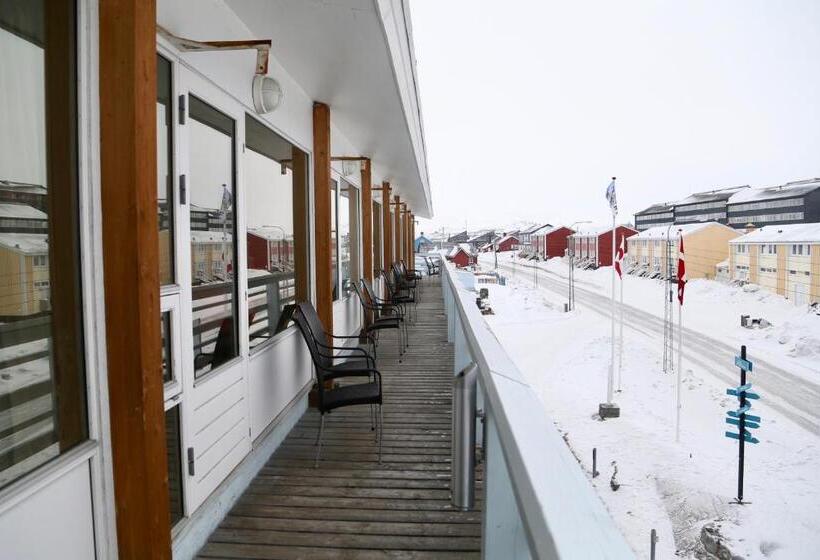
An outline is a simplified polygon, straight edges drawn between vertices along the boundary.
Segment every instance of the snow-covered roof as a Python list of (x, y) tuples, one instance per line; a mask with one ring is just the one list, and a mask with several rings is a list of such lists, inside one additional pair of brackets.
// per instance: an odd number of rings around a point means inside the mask
[(0, 245), (4, 246), (18, 252), (26, 254), (48, 254), (48, 237), (46, 234), (24, 233), (0, 233)]
[(11, 218), (30, 219), (47, 220), (47, 214), (31, 206), (24, 204), (4, 203), (0, 203), (0, 218)]
[(462, 251), (469, 256), (473, 256), (472, 249), (470, 245), (466, 243), (460, 243), (452, 248), (448, 254), (448, 257), (453, 258), (458, 252)]
[(714, 189), (693, 194), (673, 204), (677, 207), (687, 205), (717, 201), (728, 200), (734, 195), (745, 190), (750, 190), (749, 184), (748, 185), (740, 186)]
[(510, 239), (514, 239), (517, 241), (519, 241), (517, 233), (515, 234), (508, 234), (503, 237), (499, 239), (497, 243), (500, 244)]
[(640, 240), (646, 239), (651, 240), (663, 240), (667, 238), (667, 232), (675, 239), (680, 231), (685, 236), (686, 236), (706, 228), (713, 227), (723, 228), (732, 231), (737, 231), (732, 228), (717, 222), (702, 222), (697, 223), (674, 225), (669, 226), (667, 225), (655, 226), (647, 229), (637, 234), (634, 238)]
[(197, 243), (220, 243), (224, 242), (229, 243), (231, 242), (232, 234), (229, 232), (224, 233), (220, 231), (204, 230), (191, 230), (190, 233), (192, 242)]
[[(580, 225), (572, 236), (576, 237), (597, 237), (613, 229), (611, 225)], [(621, 227), (630, 229), (634, 231), (634, 229), (631, 225), (625, 224), (619, 224), (615, 227)]]
[(731, 244), (762, 243), (820, 243), (820, 223), (807, 223), (803, 224), (777, 225), (765, 226), (756, 230), (729, 241)]
[(260, 226), (262, 227), (248, 228), (248, 232), (270, 241), (279, 241), (291, 239), (293, 235), (287, 236), (283, 228), (276, 226)]
[(528, 228), (524, 229), (519, 232), (524, 235), (531, 234), (538, 232), (544, 228), (552, 227), (550, 223), (544, 223), (542, 224), (536, 224)]
[(672, 211), (674, 207), (672, 203), (658, 203), (636, 213), (636, 215), (644, 215), (651, 214), (668, 212)]
[(790, 182), (783, 185), (751, 189), (747, 189), (736, 193), (729, 199), (728, 204), (734, 204), (785, 198), (803, 195), (820, 188), (820, 178)]

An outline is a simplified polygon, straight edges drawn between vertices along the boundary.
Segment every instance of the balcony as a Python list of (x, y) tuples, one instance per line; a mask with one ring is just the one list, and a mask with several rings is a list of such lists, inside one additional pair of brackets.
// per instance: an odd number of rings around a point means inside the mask
[[(541, 402), (488, 329), (475, 304), (474, 294), (463, 287), (459, 275), (466, 274), (444, 265), (441, 280), (427, 278), (416, 324), (410, 326), (411, 346), (400, 364), (391, 340), (382, 340), (378, 362), (385, 384), (385, 436), (382, 465), (377, 462), (377, 448), (367, 407), (336, 411), (328, 418), (320, 467), (313, 469), (318, 416), (313, 410), (306, 413), (264, 467), (199, 553), (201, 558), (481, 558), (598, 559), (635, 558), (542, 406)], [(475, 509), (463, 512), (450, 503), (453, 376), (473, 363), (477, 369), (477, 407), (485, 413), (477, 425), (476, 442), (484, 446), (475, 475)]]

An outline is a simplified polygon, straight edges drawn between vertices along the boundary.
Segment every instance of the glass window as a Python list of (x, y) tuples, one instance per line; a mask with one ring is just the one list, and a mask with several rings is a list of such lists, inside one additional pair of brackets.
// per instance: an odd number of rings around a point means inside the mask
[[(0, 488), (7, 485), (88, 438), (81, 295), (77, 156), (77, 124), (75, 14), (74, 2), (2, 2), (0, 8), (0, 203), (19, 206), (20, 215), (37, 216), (40, 230), (34, 233), (28, 220), (11, 221), (0, 235), (0, 428)], [(44, 25), (48, 21), (60, 21), (61, 25)]]
[(166, 444), (169, 500), (170, 515), (172, 528), (184, 515), (183, 488), (181, 437), (180, 405), (176, 405), (165, 411)]
[(173, 369), (171, 331), (171, 311), (165, 311), (161, 313), (161, 322), (160, 329), (162, 344), (162, 370), (163, 384), (172, 380), (174, 375)]
[(343, 181), (339, 192), (338, 213), (339, 235), (339, 264), (341, 297), (346, 298), (353, 292), (353, 283), (359, 280), (358, 267), (359, 262), (358, 253), (358, 191), (348, 183)]
[(298, 224), (306, 226), (307, 215), (303, 213), (306, 206), (306, 155), (297, 148), (252, 117), (245, 115), (246, 150), (244, 156), (244, 182), (246, 206), (249, 321), (249, 342), (251, 348), (263, 343), (287, 325), (279, 325), (281, 313), (285, 306), (297, 301), (297, 284), (309, 281), (298, 257), (299, 251), (306, 251), (306, 240), (296, 234)]
[(189, 104), (190, 112), (189, 131), (190, 153), (190, 238), (191, 246), (193, 345), (195, 376), (199, 377), (238, 355), (237, 332), (237, 301), (234, 268), (236, 251), (235, 238), (234, 180), (235, 176), (234, 161), (235, 121), (192, 95)]
[(338, 218), (337, 213), (337, 182), (331, 179), (330, 187), (331, 191), (331, 252), (332, 274), (332, 300), (335, 301), (339, 299), (338, 287), (339, 277), (338, 261), (337, 257), (338, 251), (338, 234), (337, 222)]
[(174, 220), (173, 201), (173, 160), (172, 121), (172, 65), (168, 60), (157, 54), (157, 190), (159, 241), (159, 269), (160, 285), (170, 284), (174, 282), (174, 253), (173, 224)]

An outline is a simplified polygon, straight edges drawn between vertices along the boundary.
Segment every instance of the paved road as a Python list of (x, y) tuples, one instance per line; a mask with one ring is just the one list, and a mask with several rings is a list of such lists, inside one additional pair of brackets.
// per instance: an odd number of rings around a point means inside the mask
[[(755, 357), (753, 382), (767, 405), (815, 435), (820, 435), (820, 386), (761, 359)], [(738, 385), (739, 377), (738, 369), (732, 365), (738, 349), (700, 332), (684, 327), (684, 356), (688, 362), (697, 364), (728, 386)], [(657, 339), (662, 346), (663, 319), (625, 303), (624, 310), (625, 327)], [(612, 301), (609, 297), (581, 287), (576, 280), (576, 303), (609, 318)], [(540, 269), (538, 273), (538, 287), (565, 295), (567, 291), (566, 279), (552, 272)], [(517, 263), (515, 279), (531, 283), (535, 282), (533, 266)], [(513, 273), (513, 267), (505, 264), (500, 267)]]

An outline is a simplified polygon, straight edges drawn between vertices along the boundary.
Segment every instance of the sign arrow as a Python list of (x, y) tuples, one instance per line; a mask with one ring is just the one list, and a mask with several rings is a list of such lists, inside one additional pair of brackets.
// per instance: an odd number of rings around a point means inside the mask
[[(760, 427), (759, 423), (749, 420), (747, 416), (744, 422), (744, 428), (749, 429), (755, 429)], [(725, 418), (726, 423), (738, 426), (740, 426), (740, 419), (734, 418)]]
[[(760, 398), (758, 394), (746, 391), (741, 391), (744, 393), (744, 398), (752, 400)], [(728, 395), (740, 397), (736, 389), (731, 388), (726, 390), (727, 394)]]
[[(744, 441), (754, 444), (759, 443), (759, 440), (753, 437), (747, 431), (744, 437)], [(725, 434), (726, 437), (739, 440), (741, 439), (740, 434), (726, 431)]]
[[(727, 411), (727, 415), (731, 417), (739, 418), (740, 415), (743, 414), (751, 408), (748, 404), (742, 408), (736, 411)], [(748, 421), (760, 423), (762, 419), (758, 416), (746, 414), (744, 418)]]
[(748, 372), (752, 372), (753, 368), (753, 364), (751, 361), (744, 359), (739, 356), (735, 356), (735, 365), (740, 368)]

